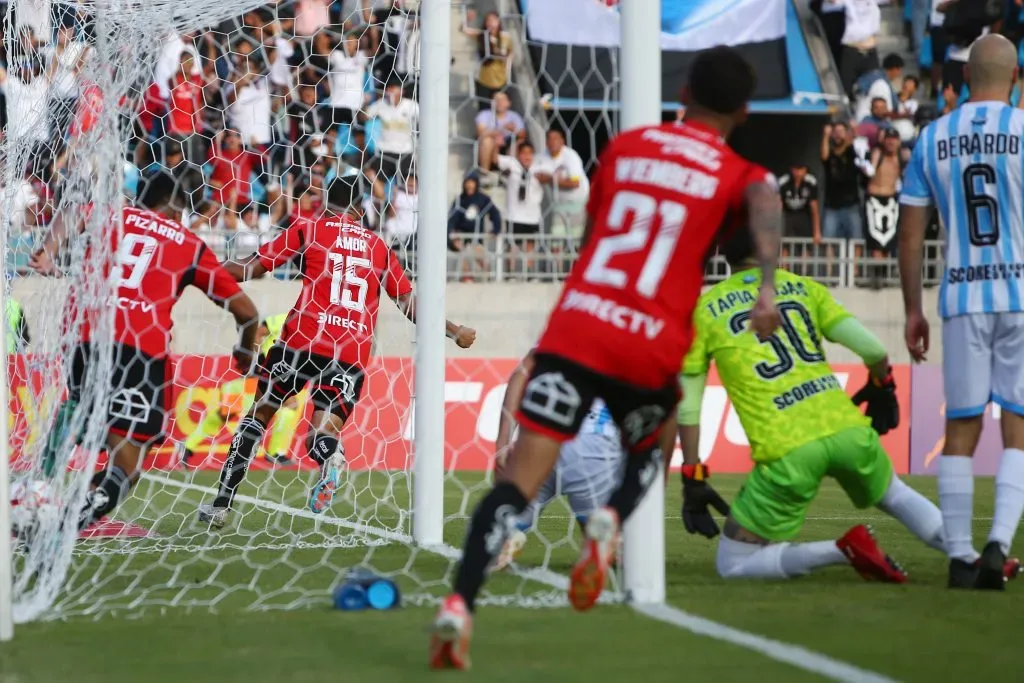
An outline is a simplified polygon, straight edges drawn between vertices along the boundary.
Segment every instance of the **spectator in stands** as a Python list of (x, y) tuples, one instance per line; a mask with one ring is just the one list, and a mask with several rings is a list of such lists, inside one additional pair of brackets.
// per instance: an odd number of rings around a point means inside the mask
[(184, 205), (186, 212), (192, 213), (202, 201), (205, 188), (205, 182), (200, 165), (189, 162), (186, 158), (187, 140), (181, 136), (173, 134), (169, 134), (160, 139), (159, 152), (160, 158), (154, 161), (169, 170), (179, 185), (181, 195), (185, 198)]
[[(910, 156), (910, 152), (902, 147), (899, 133), (893, 129), (888, 129), (883, 134), (882, 144), (872, 149), (870, 161), (873, 172), (867, 186), (866, 209), (866, 246), (873, 259), (881, 259), (887, 256), (894, 256), (897, 242), (897, 227), (900, 209), (897, 194), (902, 172)], [(869, 270), (870, 285), (876, 289), (883, 287), (885, 269), (883, 265), (873, 264)]]
[(552, 221), (550, 225), (552, 237), (565, 237), (575, 240), (581, 238), (586, 219), (586, 206), (589, 195), (589, 183), (583, 163), (579, 155), (566, 144), (565, 132), (556, 128), (550, 128), (546, 136), (546, 150), (540, 154), (537, 163), (538, 170), (536, 177), (539, 182), (551, 188), (552, 194)]
[(315, 34), (309, 43), (296, 50), (292, 57), (292, 63), (298, 71), (298, 76), (300, 84), (308, 84), (323, 88), (328, 81), (328, 75), (330, 71), (330, 56), (334, 49), (331, 34), (325, 29)]
[[(476, 96), (481, 99), (481, 108), (485, 108), (497, 92), (505, 90), (509, 84), (509, 76), (513, 45), (511, 38), (503, 29), (500, 17), (497, 12), (490, 12), (485, 15), (482, 28), (463, 26), (462, 30), (467, 35), (478, 39), (478, 55), (481, 61), (476, 81)], [(472, 10), (467, 13), (467, 18), (470, 22), (475, 19), (475, 14)]]
[(950, 0), (931, 0), (931, 9), (928, 30), (930, 40), (931, 58), (930, 78), (931, 92), (933, 96), (940, 92), (940, 84), (942, 77), (942, 73), (949, 45), (944, 26), (945, 18), (945, 9)]
[(330, 111), (317, 102), (317, 88), (310, 84), (301, 84), (296, 90), (297, 97), (288, 106), (286, 113), (289, 140), (292, 144), (292, 163), (298, 168), (300, 173), (305, 174), (312, 165), (311, 147), (323, 139), (330, 127), (331, 120)]
[(356, 114), (368, 104), (372, 90), (369, 74), (369, 57), (359, 49), (359, 37), (353, 32), (349, 32), (338, 46), (330, 52), (328, 78), (325, 84), (330, 94), (329, 104), (332, 110), (332, 122), (334, 126), (352, 124), (355, 120)]
[(819, 202), (819, 185), (816, 177), (808, 172), (807, 165), (798, 165), (790, 168), (788, 173), (779, 178), (779, 190), (783, 205), (785, 223), (784, 228), (784, 236), (790, 238), (811, 239), (815, 245), (821, 242), (822, 232)]
[(47, 102), (50, 85), (44, 70), (41, 56), (37, 53), (25, 56), (19, 63), (9, 65), (8, 77), (5, 86), (6, 90), (8, 122), (5, 136), (11, 141), (22, 141), (30, 150), (29, 155), (38, 170), (50, 165), (53, 158), (51, 146), (53, 134), (51, 118), (40, 118), (37, 113), (47, 111)]
[(518, 272), (530, 275), (534, 274), (534, 263), (531, 255), (537, 250), (537, 242), (542, 230), (542, 215), (543, 187), (537, 177), (537, 170), (534, 166), (534, 149), (531, 143), (523, 141), (518, 146), (515, 157), (499, 155), (497, 165), (506, 178), (508, 204), (505, 213), (509, 234), (513, 240), (513, 253), (518, 255), (525, 254)]
[(899, 132), (902, 142), (906, 145), (912, 144), (917, 135), (917, 128), (914, 122), (919, 108), (919, 103), (916, 97), (919, 85), (919, 81), (917, 77), (910, 75), (904, 77), (899, 95), (899, 104), (897, 112), (891, 116), (892, 126)]
[[(397, 81), (391, 81), (387, 84), (382, 98), (369, 106), (362, 118), (379, 126), (379, 134), (375, 141), (377, 156), (372, 168), (379, 173), (378, 183), (384, 180), (405, 179), (411, 175), (413, 157), (415, 146), (413, 134), (419, 114), (418, 102), (404, 97), (402, 85)], [(378, 186), (376, 191), (380, 196), (382, 188)]]
[(339, 132), (336, 142), (336, 153), (346, 165), (355, 169), (359, 169), (363, 167), (367, 159), (372, 157), (375, 151), (366, 136), (366, 130), (364, 126), (355, 124)]
[[(403, 22), (401, 32), (397, 39), (396, 56), (394, 64), (394, 70), (401, 78), (405, 87), (411, 89), (416, 87), (416, 75), (419, 71), (421, 47), (421, 32), (418, 12), (410, 14)], [(389, 30), (386, 35), (393, 36), (394, 32)]]
[[(937, 5), (937, 11), (945, 14), (943, 25), (949, 44), (946, 55), (946, 59), (942, 69), (942, 80), (945, 87), (952, 87), (953, 93), (959, 94), (964, 84), (964, 68), (968, 60), (971, 46), (980, 37), (989, 33), (995, 23), (1002, 18), (1002, 8), (996, 3), (985, 2), (976, 0), (947, 0)], [(995, 12), (989, 13), (990, 5), (995, 5)]]
[(386, 239), (393, 247), (398, 249), (404, 262), (408, 262), (408, 252), (414, 252), (416, 248), (415, 240), (417, 231), (418, 186), (416, 176), (410, 174), (403, 184), (395, 188), (388, 204), (383, 233)]
[(269, 67), (268, 74), (272, 92), (277, 97), (288, 98), (292, 88), (292, 72), (290, 66), (290, 61), (295, 53), (295, 49), (291, 41), (285, 37), (279, 21), (273, 19), (272, 14), (261, 27), (259, 33), (262, 49)]
[[(480, 191), (478, 177), (472, 173), (464, 179), (461, 193), (453, 202), (448, 217), (448, 242), (449, 250), (460, 254), (460, 265), (458, 271), (463, 274), (462, 281), (473, 281), (473, 275), (485, 270), (487, 266), (486, 261), (485, 240), (488, 234), (499, 235), (502, 225), (500, 212), (490, 196)], [(490, 230), (484, 224), (485, 220), (490, 220)]]
[(203, 135), (202, 110), (205, 102), (204, 90), (216, 88), (216, 81), (204, 82), (204, 77), (201, 71), (197, 74), (194, 70), (195, 56), (192, 51), (183, 51), (180, 56), (180, 68), (169, 84), (170, 95), (168, 102), (168, 113), (165, 125), (166, 132), (183, 138), (185, 155), (187, 160), (201, 164), (206, 155)]
[(875, 100), (881, 100), (885, 108), (884, 113), (896, 113), (899, 109), (899, 100), (896, 84), (903, 75), (904, 61), (898, 54), (893, 53), (886, 56), (882, 63), (882, 68), (869, 71), (863, 74), (857, 81), (854, 87), (856, 102), (855, 119), (860, 122), (870, 115), (874, 115)]
[(872, 140), (876, 140), (878, 131), (884, 129), (891, 127), (890, 117), (892, 104), (883, 98), (877, 97), (871, 101), (869, 114), (861, 120), (857, 130), (859, 134), (863, 135)]
[(238, 228), (239, 219), (244, 223), (254, 223), (253, 208), (251, 204), (251, 180), (255, 164), (255, 155), (245, 149), (241, 136), (236, 130), (228, 129), (217, 134), (209, 163), (211, 170), (208, 183), (212, 189), (211, 200), (216, 208), (221, 220), (215, 223), (215, 227), (221, 226), (233, 230)]
[(254, 53), (253, 44), (243, 39), (234, 42), (235, 66), (231, 81), (227, 85), (225, 96), (227, 107), (227, 119), (230, 126), (241, 135), (245, 144), (254, 148), (266, 147), (272, 143), (272, 105), (268, 80), (266, 76), (266, 66), (260, 56)]
[(846, 18), (845, 0), (811, 0), (811, 8), (818, 15), (837, 68), (841, 65), (843, 38), (845, 32)]
[(76, 39), (73, 27), (61, 26), (58, 31), (56, 42), (44, 51), (47, 60), (46, 75), (45, 79), (51, 83), (51, 108), (54, 130), (62, 134), (66, 132), (75, 111), (75, 106), (79, 93), (78, 80), (90, 50), (85, 42)]
[(824, 127), (821, 145), (821, 156), (824, 166), (825, 177), (824, 208), (822, 226), (823, 238), (857, 240), (863, 239), (863, 229), (860, 188), (863, 179), (868, 175), (865, 162), (854, 152), (852, 132), (847, 124), (839, 122)]
[(330, 14), (331, 0), (296, 0), (295, 5), (294, 34), (300, 38), (307, 38), (315, 35), (330, 24)]
[(857, 81), (863, 74), (878, 68), (877, 38), (881, 25), (881, 14), (877, 0), (845, 0), (845, 25), (840, 62), (840, 77), (845, 91), (852, 96), (854, 87)]
[(515, 145), (526, 140), (525, 122), (519, 114), (511, 109), (510, 99), (506, 93), (499, 92), (494, 95), (490, 109), (480, 112), (475, 118), (479, 151), (478, 164), (486, 174), (482, 181), (486, 183), (490, 181), (489, 172), (496, 166), (499, 155), (506, 155), (513, 151)]

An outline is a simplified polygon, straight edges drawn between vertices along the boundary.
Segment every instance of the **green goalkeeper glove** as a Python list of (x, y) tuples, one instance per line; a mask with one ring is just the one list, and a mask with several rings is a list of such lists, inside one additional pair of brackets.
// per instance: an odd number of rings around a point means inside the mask
[(856, 405), (867, 404), (865, 415), (871, 419), (872, 426), (879, 435), (883, 435), (898, 427), (900, 419), (898, 401), (896, 395), (896, 385), (892, 375), (890, 367), (887, 376), (880, 380), (870, 377), (864, 387), (851, 398)]

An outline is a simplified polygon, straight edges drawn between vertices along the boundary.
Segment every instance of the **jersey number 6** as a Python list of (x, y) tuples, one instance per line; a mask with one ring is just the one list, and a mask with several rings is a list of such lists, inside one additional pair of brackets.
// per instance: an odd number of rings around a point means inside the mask
[[(779, 302), (778, 307), (781, 319), (781, 330), (787, 341), (774, 334), (759, 343), (770, 345), (778, 359), (776, 363), (759, 362), (753, 367), (760, 377), (766, 380), (777, 378), (792, 369), (795, 364), (793, 353), (801, 360), (810, 363), (823, 362), (824, 358), (812, 319), (804, 307), (795, 301)], [(729, 323), (731, 332), (735, 334), (752, 334), (746, 327), (752, 313), (748, 310), (734, 314)], [(797, 323), (805, 327), (803, 332), (797, 329)], [(811, 340), (812, 348), (808, 348), (807, 339)]]
[(996, 200), (986, 190), (988, 186), (997, 184), (997, 174), (991, 166), (986, 164), (973, 164), (966, 167), (963, 172), (963, 181), (969, 228), (969, 240), (973, 246), (991, 246), (998, 243), (1000, 234), (998, 205)]
[[(656, 294), (670, 262), (687, 216), (686, 206), (672, 201), (658, 201), (650, 196), (630, 191), (620, 191), (614, 196), (607, 218), (607, 223), (610, 230), (619, 231), (628, 226), (629, 230), (623, 234), (606, 236), (597, 243), (593, 256), (583, 276), (587, 282), (623, 289), (627, 286), (627, 273), (623, 270), (611, 267), (609, 263), (616, 255), (640, 252), (646, 247), (651, 232), (652, 224), (657, 219), (660, 224), (635, 285), (637, 292), (648, 299)], [(627, 216), (631, 216), (631, 222), (626, 223)]]

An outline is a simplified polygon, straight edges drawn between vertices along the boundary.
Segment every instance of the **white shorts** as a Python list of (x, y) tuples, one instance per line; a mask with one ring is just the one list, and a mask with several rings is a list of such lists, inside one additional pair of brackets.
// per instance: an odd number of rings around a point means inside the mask
[(557, 467), (544, 484), (535, 499), (520, 517), (518, 526), (522, 529), (532, 528), (543, 509), (560, 494), (566, 496), (571, 510), (578, 520), (584, 521), (591, 512), (605, 505), (620, 481), (624, 458), (624, 451), (618, 443), (600, 435), (586, 435), (563, 444)]
[(981, 415), (990, 401), (1013, 413), (1024, 416), (1024, 313), (994, 313), (990, 314), (967, 314), (944, 320), (942, 328), (944, 389), (946, 400), (946, 417), (951, 418), (966, 418)]

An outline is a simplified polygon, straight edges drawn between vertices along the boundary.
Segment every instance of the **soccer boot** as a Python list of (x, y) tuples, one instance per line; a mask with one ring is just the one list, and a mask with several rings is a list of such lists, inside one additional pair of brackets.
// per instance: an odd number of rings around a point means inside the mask
[(198, 521), (203, 524), (207, 524), (211, 527), (217, 529), (221, 529), (228, 523), (230, 512), (230, 508), (215, 507), (211, 504), (204, 504), (200, 506), (198, 513)]
[(522, 551), (527, 541), (527, 535), (522, 531), (517, 529), (510, 534), (497, 558), (493, 567), (492, 571), (500, 571), (508, 567), (518, 556)]
[(264, 456), (265, 460), (276, 466), (283, 467), (289, 466), (291, 463), (291, 458), (285, 453), (275, 454), (266, 453)]
[(576, 610), (583, 611), (590, 609), (597, 601), (603, 590), (610, 565), (614, 562), (619, 536), (619, 521), (616, 511), (606, 507), (594, 512), (588, 519), (581, 554), (571, 573), (568, 591), (569, 601)]
[(318, 480), (311, 490), (309, 501), (309, 510), (315, 514), (321, 514), (330, 507), (335, 493), (341, 484), (342, 472), (345, 465), (344, 452), (339, 448), (338, 452), (327, 461), (320, 466), (320, 475)]
[(851, 565), (865, 580), (889, 583), (904, 583), (907, 577), (902, 568), (889, 556), (884, 553), (878, 545), (869, 527), (864, 525), (858, 525), (849, 530), (846, 534), (836, 541), (837, 547), (845, 554)]
[(447, 597), (440, 607), (431, 628), (430, 655), (429, 664), (432, 669), (454, 669), (465, 670), (470, 668), (469, 648), (472, 630), (472, 617), (463, 598), (456, 593)]
[(984, 548), (982, 554), (977, 563), (977, 574), (974, 585), (975, 590), (993, 590), (1000, 591), (1004, 590), (1007, 579), (1006, 571), (1007, 559), (998, 542), (990, 541)]
[[(981, 563), (980, 557), (972, 563), (957, 559), (951, 559), (949, 567), (948, 587), (952, 589), (971, 589), (975, 587)], [(1005, 582), (1016, 579), (1022, 571), (1021, 561), (1017, 558), (1008, 558), (1003, 565), (1003, 574)]]

